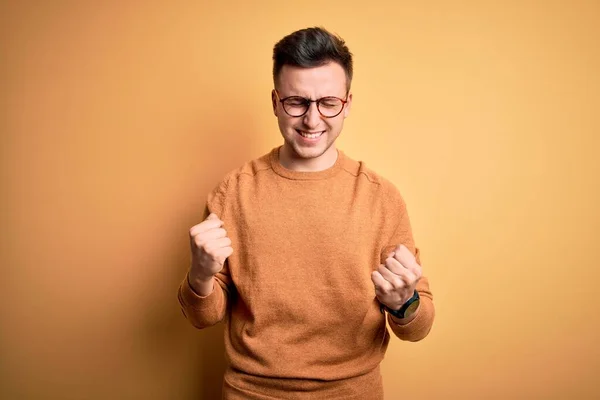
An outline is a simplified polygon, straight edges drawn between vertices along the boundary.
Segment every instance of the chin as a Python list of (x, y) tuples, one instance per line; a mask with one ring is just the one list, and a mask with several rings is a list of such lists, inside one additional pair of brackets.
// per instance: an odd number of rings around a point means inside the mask
[(313, 159), (318, 158), (321, 156), (330, 148), (331, 144), (327, 143), (326, 145), (320, 144), (317, 146), (303, 146), (295, 142), (288, 142), (289, 146), (298, 157), (304, 159)]
[(315, 148), (308, 149), (304, 148), (294, 148), (296, 154), (300, 157), (304, 159), (313, 159), (318, 158), (324, 154), (326, 150), (327, 149)]

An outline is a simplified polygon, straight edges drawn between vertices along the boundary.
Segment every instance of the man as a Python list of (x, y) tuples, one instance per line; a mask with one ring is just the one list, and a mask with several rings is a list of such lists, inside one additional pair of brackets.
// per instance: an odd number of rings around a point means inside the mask
[(402, 340), (417, 341), (427, 336), (433, 323), (434, 309), (427, 279), (422, 276), (418, 251), (415, 247), (405, 203), (394, 185), (336, 149), (335, 144), (351, 107), (352, 56), (342, 39), (321, 28), (309, 28), (292, 33), (276, 44), (274, 50), (272, 105), (284, 142), (282, 146), (230, 173), (208, 197), (206, 220), (190, 229), (192, 260), (190, 269), (179, 289), (179, 298), (184, 314), (195, 327), (205, 328), (225, 319), (225, 346), (230, 365), (224, 376), (223, 395), (224, 399), (383, 399), (383, 390), (379, 366), (389, 342), (386, 318), (394, 334)]

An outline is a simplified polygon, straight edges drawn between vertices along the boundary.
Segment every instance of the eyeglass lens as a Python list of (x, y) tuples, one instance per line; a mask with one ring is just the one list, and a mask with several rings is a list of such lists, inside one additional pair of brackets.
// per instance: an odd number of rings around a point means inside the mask
[[(317, 107), (319, 112), (326, 117), (333, 117), (338, 115), (342, 110), (344, 103), (342, 100), (335, 97), (325, 97), (317, 100)], [(283, 105), (286, 112), (291, 116), (299, 117), (305, 114), (310, 107), (311, 101), (301, 97), (291, 97), (283, 100)]]

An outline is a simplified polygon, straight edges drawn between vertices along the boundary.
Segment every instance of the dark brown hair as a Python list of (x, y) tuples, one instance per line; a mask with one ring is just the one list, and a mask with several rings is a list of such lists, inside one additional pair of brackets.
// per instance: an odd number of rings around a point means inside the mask
[(349, 91), (353, 73), (353, 66), (352, 55), (342, 38), (320, 27), (314, 27), (296, 31), (286, 36), (275, 45), (273, 51), (273, 77), (275, 84), (283, 66), (288, 65), (306, 68), (316, 67), (324, 65), (330, 62), (335, 62), (341, 65), (345, 71), (346, 75), (346, 84)]

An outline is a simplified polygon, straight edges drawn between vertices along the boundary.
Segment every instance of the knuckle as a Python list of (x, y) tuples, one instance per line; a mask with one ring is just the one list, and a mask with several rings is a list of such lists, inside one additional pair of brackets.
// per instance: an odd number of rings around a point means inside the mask
[(392, 282), (392, 285), (394, 289), (401, 289), (405, 287), (405, 283), (401, 280), (403, 279), (394, 278)]
[(383, 291), (384, 289), (385, 294), (389, 294), (393, 292), (394, 290), (393, 284), (387, 281), (382, 285)]
[(420, 274), (417, 272), (413, 272), (411, 275), (411, 282), (417, 282), (420, 278)]

